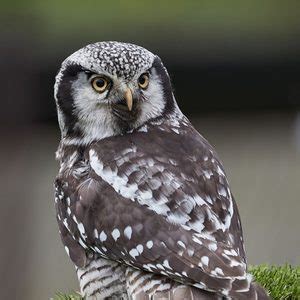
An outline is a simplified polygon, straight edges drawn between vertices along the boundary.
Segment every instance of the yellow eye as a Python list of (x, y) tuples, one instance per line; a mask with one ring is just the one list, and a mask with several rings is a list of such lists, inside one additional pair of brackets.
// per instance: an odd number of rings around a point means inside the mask
[(102, 93), (107, 89), (108, 85), (108, 80), (106, 78), (99, 76), (93, 78), (91, 83), (93, 88), (94, 88), (94, 90), (100, 93)]
[(140, 88), (145, 89), (148, 87), (149, 83), (149, 75), (146, 73), (145, 73), (141, 75), (138, 80), (138, 85), (139, 83)]

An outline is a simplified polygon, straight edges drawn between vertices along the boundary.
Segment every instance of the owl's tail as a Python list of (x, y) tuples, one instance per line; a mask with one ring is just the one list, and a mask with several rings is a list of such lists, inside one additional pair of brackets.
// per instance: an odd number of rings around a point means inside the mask
[(157, 292), (153, 293), (155, 294), (150, 295), (144, 292), (140, 292), (139, 294), (134, 297), (134, 300), (195, 300), (199, 299), (204, 300), (218, 300), (223, 298), (219, 296), (213, 293), (212, 293), (202, 290), (188, 286), (182, 285), (180, 285), (175, 287), (167, 291)]
[(237, 293), (233, 296), (229, 298), (222, 296), (218, 295), (214, 293), (202, 290), (189, 286), (181, 285), (174, 287), (170, 290), (161, 292), (157, 292), (151, 295), (141, 292), (133, 298), (136, 300), (215, 300), (236, 299), (259, 300), (267, 300), (271, 299), (269, 295), (266, 292), (260, 285), (256, 283), (252, 283), (249, 292), (245, 293)]
[(132, 300), (224, 300), (228, 299), (247, 300), (267, 300), (271, 299), (263, 288), (257, 283), (253, 281), (249, 282), (250, 286), (245, 287), (245, 291), (238, 291), (235, 285), (232, 285), (233, 289), (229, 290), (225, 295), (217, 292), (212, 292), (174, 281), (170, 278), (161, 275), (143, 271), (129, 267), (127, 267), (125, 275), (126, 281), (126, 287), (129, 299)]

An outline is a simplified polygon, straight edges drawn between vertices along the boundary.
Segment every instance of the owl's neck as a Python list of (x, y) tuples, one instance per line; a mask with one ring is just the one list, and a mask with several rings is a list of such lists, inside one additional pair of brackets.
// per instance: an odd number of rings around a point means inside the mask
[(174, 108), (171, 112), (164, 113), (159, 116), (137, 122), (133, 128), (124, 132), (117, 125), (109, 116), (109, 114), (105, 114), (101, 117), (97, 116), (94, 121), (86, 124), (81, 124), (80, 128), (85, 128), (79, 134), (73, 135), (63, 134), (61, 139), (60, 146), (85, 146), (90, 144), (93, 142), (102, 140), (109, 137), (122, 135), (131, 133), (152, 123), (157, 126), (165, 122), (169, 122), (176, 121), (181, 122), (185, 117), (180, 110), (176, 102)]
[[(87, 162), (87, 158), (85, 157), (86, 147), (93, 143), (105, 143), (104, 139), (107, 138), (108, 139), (120, 136), (122, 135), (112, 134), (110, 135), (105, 135), (100, 138), (91, 138), (88, 143), (84, 143), (84, 140), (77, 138), (63, 138), (60, 143), (60, 144), (56, 153), (56, 158), (60, 163), (60, 173), (69, 172), (72, 167), (75, 173), (85, 174), (85, 172), (89, 169), (89, 165)], [(190, 123), (188, 119), (182, 114), (180, 110), (173, 111), (173, 113), (154, 118), (148, 121), (144, 124), (127, 132), (122, 136), (132, 134), (137, 135), (150, 133), (151, 134), (155, 133), (156, 131), (171, 132), (174, 134), (179, 134), (183, 132), (186, 128), (190, 128)], [(132, 137), (133, 142), (135, 137)]]

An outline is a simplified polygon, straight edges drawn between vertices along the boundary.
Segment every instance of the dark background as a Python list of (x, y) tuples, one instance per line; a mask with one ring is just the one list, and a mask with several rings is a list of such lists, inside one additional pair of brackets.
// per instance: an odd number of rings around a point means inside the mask
[(5, 106), (1, 111), (1, 120), (14, 123), (16, 118), (19, 122), (28, 123), (34, 121), (55, 121), (55, 111), (52, 95), (52, 87), (53, 79), (62, 60), (77, 49), (91, 42), (106, 40), (128, 41), (142, 45), (161, 56), (172, 76), (178, 101), (185, 112), (189, 114), (196, 114), (211, 111), (225, 111), (232, 110), (247, 111), (272, 109), (273, 110), (294, 110), (299, 107), (300, 85), (299, 81), (300, 67), (300, 2), (293, 1), (235, 1), (211, 3), (207, 1), (177, 1), (167, 2), (117, 1), (105, 2), (56, 1), (40, 2), (31, 0), (22, 2), (18, 5), (4, 4), (1, 10), (1, 18), (3, 25), (1, 31), (1, 68), (2, 98)]
[(172, 78), (176, 97), (180, 107), (198, 129), (216, 148), (223, 161), (239, 206), (245, 233), (246, 247), (250, 263), (286, 263), (299, 264), (300, 239), (299, 235), (300, 119), (300, 1), (294, 1), (132, 1), (38, 1), (0, 2), (0, 78), (1, 92), (0, 131), (1, 167), (0, 232), (2, 239), (0, 253), (0, 280), (3, 299), (47, 299), (57, 291), (65, 291), (77, 288), (75, 273), (59, 241), (54, 212), (52, 183), (58, 168), (54, 155), (59, 139), (53, 95), (54, 77), (63, 59), (84, 45), (97, 41), (114, 40), (136, 43), (159, 55), (167, 67)]

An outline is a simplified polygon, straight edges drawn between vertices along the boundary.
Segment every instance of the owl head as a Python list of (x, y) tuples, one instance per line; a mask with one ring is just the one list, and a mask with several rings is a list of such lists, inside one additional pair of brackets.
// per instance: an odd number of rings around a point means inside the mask
[(90, 143), (91, 141), (128, 132), (152, 119), (163, 117), (173, 112), (177, 107), (172, 91), (169, 75), (160, 58), (144, 48), (132, 44), (117, 42), (100, 42), (88, 45), (69, 56), (63, 63), (56, 77), (55, 88), (55, 97), (58, 114), (58, 118), (63, 138), (78, 143)]

